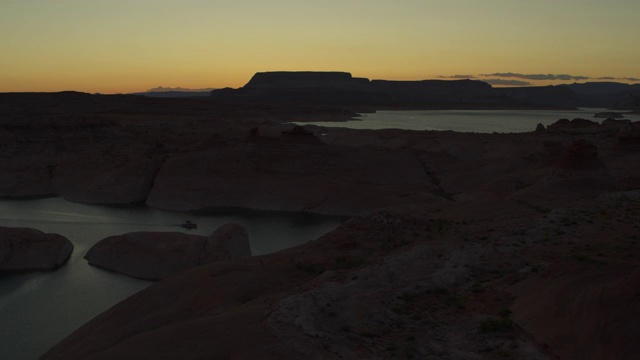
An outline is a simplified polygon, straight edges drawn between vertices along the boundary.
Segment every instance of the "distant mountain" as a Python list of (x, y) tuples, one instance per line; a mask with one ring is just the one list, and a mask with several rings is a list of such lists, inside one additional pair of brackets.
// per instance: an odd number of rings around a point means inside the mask
[(284, 103), (331, 105), (362, 106), (378, 108), (467, 109), (498, 108), (557, 108), (598, 107), (624, 109), (640, 109), (640, 84), (633, 85), (610, 82), (533, 87), (494, 88), (488, 83), (475, 80), (431, 80), (409, 81), (373, 80), (352, 77), (349, 72), (291, 72), (257, 72), (247, 84), (238, 89), (225, 88), (211, 91), (212, 98), (218, 101)]
[(613, 82), (588, 82), (586, 83), (576, 83), (568, 85), (558, 85), (571, 90), (576, 93), (579, 100), (579, 106), (590, 107), (603, 107), (617, 109), (640, 109), (640, 84), (628, 84)]
[(629, 84), (614, 82), (587, 82), (585, 83), (575, 83), (567, 85), (559, 85), (559, 86), (568, 88), (578, 94), (587, 95), (606, 95), (619, 94), (624, 92), (635, 91), (640, 91), (640, 84)]
[(212, 91), (212, 96), (215, 100), (241, 102), (269, 102), (332, 105), (371, 106), (381, 108), (411, 107), (416, 108), (447, 108), (458, 107), (467, 108), (470, 103), (474, 107), (505, 107), (513, 105), (511, 100), (502, 97), (487, 83), (474, 80), (432, 80), (410, 81), (371, 80), (364, 78), (357, 78), (346, 72), (261, 72), (255, 74), (246, 85), (238, 89), (229, 88)]
[(586, 106), (580, 104), (580, 98), (574, 91), (568, 88), (557, 86), (532, 86), (530, 87), (512, 87), (496, 88), (495, 91), (506, 97), (511, 99), (519, 103), (528, 104), (533, 104), (557, 107), (571, 107)]
[(210, 96), (211, 91), (216, 89), (214, 88), (208, 88), (194, 89), (178, 87), (164, 87), (160, 86), (155, 88), (150, 89), (144, 92), (133, 93), (133, 95), (139, 95), (153, 97), (171, 98), (182, 97), (199, 97)]

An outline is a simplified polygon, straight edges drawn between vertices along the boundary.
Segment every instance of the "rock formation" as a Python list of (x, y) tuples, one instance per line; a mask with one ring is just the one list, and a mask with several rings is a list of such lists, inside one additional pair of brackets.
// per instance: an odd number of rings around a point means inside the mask
[(158, 280), (187, 269), (215, 261), (251, 255), (250, 246), (246, 230), (241, 225), (235, 224), (222, 225), (211, 237), (192, 235), (176, 232), (138, 232), (108, 237), (100, 241), (89, 250), (85, 257), (91, 265), (143, 279)]
[(201, 210), (210, 208), (241, 207), (265, 210), (288, 211), (308, 211), (316, 213), (334, 215), (351, 215), (373, 208), (414, 201), (438, 188), (431, 183), (416, 152), (411, 150), (388, 151), (378, 146), (354, 147), (330, 147), (306, 135), (283, 134), (278, 140), (265, 138), (242, 147), (219, 148), (183, 154), (169, 158), (162, 167), (147, 200), (147, 205), (156, 208), (183, 211)]
[(603, 167), (604, 165), (598, 157), (598, 151), (597, 147), (588, 141), (582, 139), (578, 139), (570, 144), (566, 149), (564, 156), (560, 159), (556, 165), (558, 168), (570, 170), (583, 170)]
[(242, 225), (236, 224), (226, 224), (219, 227), (206, 241), (205, 261), (209, 262), (214, 259), (216, 260), (231, 259), (240, 257), (251, 256), (251, 251), (249, 239), (246, 229)]
[(32, 271), (46, 271), (53, 270), (63, 265), (69, 258), (73, 250), (73, 245), (69, 240), (62, 236), (57, 234), (46, 234), (36, 229), (24, 228), (16, 228), (0, 227), (0, 274), (5, 273), (16, 273)]
[(70, 201), (83, 203), (104, 204), (125, 204), (145, 201), (151, 188), (160, 165), (159, 161), (142, 157), (129, 156), (122, 154), (118, 156), (102, 156), (75, 158), (64, 161), (56, 168), (52, 186), (56, 193)]
[[(134, 276), (164, 278), (90, 321), (46, 353), (41, 359), (184, 358), (258, 358), (262, 359), (363, 358), (555, 359), (578, 354), (584, 359), (640, 358), (629, 334), (635, 334), (640, 318), (635, 310), (640, 196), (637, 124), (562, 120), (542, 133), (474, 134), (447, 131), (359, 130), (313, 126), (292, 127), (290, 121), (338, 116), (342, 121), (353, 115), (353, 108), (251, 103), (226, 103), (219, 99), (156, 99), (141, 97), (66, 94), (47, 95), (34, 102), (41, 113), (31, 110), (28, 95), (1, 95), (0, 189), (8, 196), (60, 193), (78, 201), (127, 201), (144, 197), (149, 206), (178, 210), (238, 207), (351, 215), (350, 220), (319, 239), (272, 254), (250, 258), (243, 229), (226, 225), (210, 238), (150, 233), (127, 234), (99, 244), (86, 256), (130, 270)], [(450, 96), (458, 96), (460, 88), (472, 89), (456, 99), (480, 96), (485, 85), (465, 82), (445, 85), (455, 89)], [(316, 81), (327, 86), (354, 80), (342, 74)], [(268, 90), (268, 75), (255, 83), (255, 92)], [(424, 87), (425, 94), (430, 83), (384, 84), (388, 86)], [(277, 87), (299, 91), (285, 77)], [(54, 122), (44, 131), (37, 130), (50, 119)], [(67, 120), (75, 124), (71, 129), (59, 126)], [(99, 194), (112, 188), (114, 195)], [(156, 163), (159, 174), (151, 176)]]
[[(562, 359), (580, 358), (585, 359), (625, 359), (640, 353), (640, 345), (633, 339), (640, 329), (638, 324), (624, 319), (636, 319), (640, 314), (637, 308), (639, 297), (637, 290), (640, 285), (640, 269), (636, 266), (620, 266), (597, 271), (589, 270), (559, 273), (544, 279), (531, 279), (515, 285), (512, 290), (517, 296), (517, 300), (513, 306), (514, 320), (527, 331), (535, 335), (537, 340), (551, 348)], [(590, 344), (590, 346), (574, 346), (575, 343)]]

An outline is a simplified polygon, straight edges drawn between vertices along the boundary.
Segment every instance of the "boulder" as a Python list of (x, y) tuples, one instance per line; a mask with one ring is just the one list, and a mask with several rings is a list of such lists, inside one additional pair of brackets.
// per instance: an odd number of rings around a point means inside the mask
[(185, 234), (178, 232), (136, 232), (108, 237), (100, 241), (89, 250), (85, 257), (91, 265), (138, 278), (153, 280), (159, 280), (181, 271), (211, 262), (243, 256), (251, 256), (249, 241), (246, 230), (241, 225), (235, 224), (222, 225), (211, 237)]
[(73, 245), (69, 240), (62, 236), (57, 234), (47, 234), (35, 229), (27, 228), (20, 228), (0, 227), (0, 274), (5, 273), (16, 273), (32, 271), (47, 271), (56, 269), (65, 263), (70, 256), (73, 250)]
[(246, 256), (251, 256), (251, 251), (249, 239), (246, 229), (241, 224), (225, 224), (218, 228), (207, 240), (207, 260), (212, 258), (216, 260), (234, 258)]

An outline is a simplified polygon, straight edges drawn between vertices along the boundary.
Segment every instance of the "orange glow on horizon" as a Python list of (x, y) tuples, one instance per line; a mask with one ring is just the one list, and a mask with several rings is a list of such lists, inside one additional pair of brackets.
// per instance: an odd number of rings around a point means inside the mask
[[(542, 85), (590, 81), (639, 82), (640, 34), (635, 28), (635, 15), (640, 12), (640, 1), (619, 0), (614, 7), (593, 3), (576, 5), (547, 1), (522, 3), (488, 0), (481, 4), (472, 0), (419, 2), (403, 0), (392, 3), (381, 0), (327, 1), (318, 3), (278, 0), (268, 3), (248, 0), (222, 3), (193, 0), (163, 3), (141, 0), (94, 2), (71, 0), (60, 3), (43, 0), (33, 0), (28, 2), (8, 1), (0, 6), (0, 92), (77, 90), (86, 92), (119, 93), (139, 92), (158, 87), (208, 88), (241, 87), (257, 72), (285, 70), (294, 71), (346, 71), (357, 77), (393, 80), (417, 80), (454, 78), (466, 74), (477, 80), (500, 80), (517, 84)], [(526, 77), (532, 74), (570, 74), (579, 80), (533, 80)], [(493, 79), (489, 74), (517, 72), (525, 77), (511, 76)]]

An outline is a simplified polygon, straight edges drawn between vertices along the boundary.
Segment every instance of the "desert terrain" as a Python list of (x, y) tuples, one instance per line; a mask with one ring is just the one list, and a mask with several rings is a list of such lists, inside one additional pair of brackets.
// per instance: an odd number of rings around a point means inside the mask
[(123, 95), (96, 95), (68, 92), (48, 94), (2, 94), (0, 126), (0, 195), (11, 198), (57, 196), (80, 203), (122, 205), (143, 203), (154, 208), (187, 212), (229, 208), (300, 212), (345, 216), (349, 219), (335, 230), (307, 244), (268, 255), (237, 257), (199, 266), (171, 275), (97, 316), (47, 352), (40, 359), (209, 359), (634, 359), (639, 357), (640, 312), (638, 308), (640, 277), (640, 123), (607, 119), (601, 124), (583, 120), (565, 121), (519, 134), (484, 134), (398, 130), (358, 130), (291, 125), (290, 121), (347, 120), (363, 108), (343, 106), (239, 103), (197, 99), (160, 99)]

